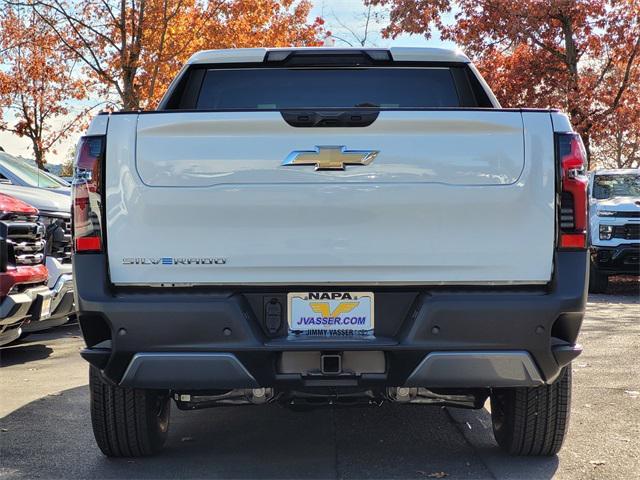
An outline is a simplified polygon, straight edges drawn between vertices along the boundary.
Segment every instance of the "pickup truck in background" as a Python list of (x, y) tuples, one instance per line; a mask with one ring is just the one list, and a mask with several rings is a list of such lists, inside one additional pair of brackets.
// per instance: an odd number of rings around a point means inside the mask
[(45, 262), (48, 273), (48, 279), (47, 284), (52, 294), (50, 315), (46, 318), (26, 323), (22, 328), (23, 334), (39, 331), (65, 324), (75, 312), (73, 293), (73, 287), (71, 257), (72, 251), (71, 228), (71, 199), (68, 193), (42, 188), (27, 187), (14, 185), (0, 184), (0, 192), (21, 200), (38, 209), (37, 221), (45, 227)]
[(74, 276), (80, 326), (87, 346), (81, 353), (90, 366), (92, 427), (99, 447), (107, 456), (140, 456), (159, 451), (167, 435), (171, 402), (184, 409), (277, 402), (295, 407), (395, 403), (481, 408), (489, 397), (496, 441), (510, 454), (553, 455), (560, 449), (570, 416), (571, 362), (581, 351), (577, 338), (584, 312), (587, 284), (587, 185), (584, 147), (565, 115), (553, 110), (503, 109), (468, 58), (455, 50), (395, 47), (390, 49), (266, 48), (207, 51), (195, 53), (176, 78), (156, 111), (99, 114), (79, 141), (73, 190)]
[(45, 234), (43, 225), (38, 222), (38, 210), (22, 201), (0, 192), (0, 347), (19, 338), (22, 332), (21, 328), (24, 322), (44, 320), (50, 316), (51, 306), (51, 293), (46, 285), (48, 274), (45, 264)]
[(590, 249), (591, 255), (589, 289), (591, 293), (604, 293), (607, 289), (610, 275), (640, 275), (640, 169), (603, 169), (590, 173)]

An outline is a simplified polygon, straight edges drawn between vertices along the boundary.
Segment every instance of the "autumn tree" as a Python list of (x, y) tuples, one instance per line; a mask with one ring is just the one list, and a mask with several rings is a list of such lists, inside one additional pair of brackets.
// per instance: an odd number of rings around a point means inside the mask
[(606, 168), (640, 168), (640, 122), (637, 109), (631, 110), (625, 108), (615, 112), (608, 121), (603, 123), (601, 128), (596, 129), (599, 138), (594, 142), (593, 157), (595, 166)]
[(258, 47), (263, 46), (282, 47), (295, 45), (302, 46), (321, 45), (323, 20), (317, 18), (311, 22), (307, 21), (311, 7), (310, 3), (306, 1), (295, 3), (291, 0), (278, 1), (272, 0), (241, 0), (218, 2), (214, 11), (208, 10), (206, 15), (202, 15), (195, 21), (191, 15), (186, 23), (181, 15), (177, 15), (172, 23), (165, 22), (164, 16), (151, 24), (163, 25), (159, 34), (149, 38), (150, 42), (145, 47), (141, 60), (141, 70), (138, 81), (144, 94), (145, 107), (155, 107), (180, 68), (195, 51), (206, 49)]
[[(629, 82), (629, 87), (620, 100), (620, 106), (603, 121), (595, 124), (592, 134), (593, 140), (593, 159), (596, 166), (611, 168), (640, 168), (640, 70), (639, 68)], [(618, 66), (618, 76), (623, 74)]]
[(318, 19), (312, 22), (307, 21), (311, 5), (305, 0), (296, 3), (291, 0), (77, 0), (37, 0), (28, 3), (50, 28), (76, 55), (95, 79), (104, 86), (104, 94), (113, 93), (121, 107), (127, 110), (154, 107), (185, 60), (196, 51), (204, 49), (269, 45), (314, 45), (320, 42), (322, 21)]
[(13, 6), (0, 1), (0, 53), (3, 67), (0, 71), (0, 128), (31, 140), (35, 160), (39, 168), (44, 168), (47, 153), (53, 151), (57, 143), (78, 127), (85, 111), (75, 112), (69, 104), (85, 97), (86, 85), (76, 77), (76, 63), (59, 39), (32, 10)]
[[(438, 29), (443, 39), (455, 41), (474, 60), (504, 106), (559, 107), (568, 112), (575, 128), (581, 134), (590, 158), (595, 127), (607, 121), (622, 108), (623, 101), (640, 63), (640, 0), (369, 0), (371, 4), (390, 5), (390, 24), (385, 31), (386, 35), (395, 36), (403, 32), (422, 34), (429, 39), (433, 29)], [(451, 12), (456, 12), (453, 23), (447, 21)]]

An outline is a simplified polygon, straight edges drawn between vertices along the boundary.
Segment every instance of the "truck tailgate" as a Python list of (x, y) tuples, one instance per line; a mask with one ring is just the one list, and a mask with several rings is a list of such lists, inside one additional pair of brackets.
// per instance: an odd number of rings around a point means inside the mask
[[(107, 242), (111, 281), (116, 284), (539, 284), (551, 280), (554, 244), (554, 160), (552, 127), (549, 113), (496, 110), (445, 110), (382, 111), (371, 126), (346, 128), (298, 128), (288, 125), (279, 112), (167, 112), (147, 114), (111, 115), (108, 128), (106, 180)], [(313, 165), (282, 165), (292, 153), (327, 150), (376, 152), (374, 160), (367, 165), (351, 165), (342, 170), (316, 171)]]

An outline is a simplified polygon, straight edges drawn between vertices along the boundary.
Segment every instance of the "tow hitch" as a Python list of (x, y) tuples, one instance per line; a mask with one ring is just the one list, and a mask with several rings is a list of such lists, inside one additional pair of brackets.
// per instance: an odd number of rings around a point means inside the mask
[(342, 372), (342, 355), (338, 353), (339, 354), (321, 354), (321, 373), (324, 375), (340, 375)]

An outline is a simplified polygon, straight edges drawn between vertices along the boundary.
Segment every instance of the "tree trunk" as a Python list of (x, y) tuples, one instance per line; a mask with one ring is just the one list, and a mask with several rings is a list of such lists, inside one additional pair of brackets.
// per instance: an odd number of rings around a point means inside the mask
[(38, 169), (45, 170), (45, 162), (44, 153), (35, 139), (32, 139), (33, 144), (34, 156), (35, 161)]
[(133, 73), (131, 68), (126, 68), (126, 66), (123, 70), (123, 86), (122, 101), (124, 110), (139, 110), (139, 101), (138, 94), (135, 89), (134, 85), (134, 81), (135, 73)]
[(587, 131), (580, 133), (585, 149), (587, 157), (587, 162), (586, 169), (589, 170), (591, 169), (591, 160), (592, 156), (591, 154), (590, 133)]

